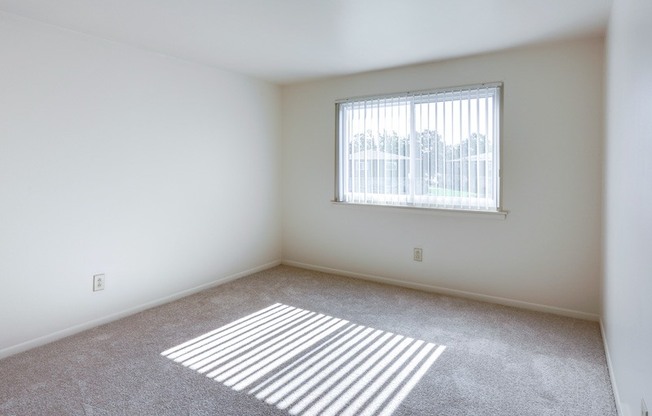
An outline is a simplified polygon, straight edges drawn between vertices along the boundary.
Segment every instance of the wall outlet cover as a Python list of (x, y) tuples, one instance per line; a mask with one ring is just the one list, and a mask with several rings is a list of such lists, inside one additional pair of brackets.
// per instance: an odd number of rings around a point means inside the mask
[(105, 286), (105, 275), (103, 274), (93, 275), (93, 291), (99, 291), (104, 290)]

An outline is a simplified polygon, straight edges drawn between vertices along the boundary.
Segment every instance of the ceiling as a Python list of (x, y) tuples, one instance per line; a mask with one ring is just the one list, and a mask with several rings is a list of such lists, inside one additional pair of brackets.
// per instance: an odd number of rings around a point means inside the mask
[(17, 15), (156, 52), (246, 74), (281, 84), (317, 78), (440, 60), (567, 38), (595, 35), (605, 32), (612, 0), (55, 0), (0, 0), (0, 10)]

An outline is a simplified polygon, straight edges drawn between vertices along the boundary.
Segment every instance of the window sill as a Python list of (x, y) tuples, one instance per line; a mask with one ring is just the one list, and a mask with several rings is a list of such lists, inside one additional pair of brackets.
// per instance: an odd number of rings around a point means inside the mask
[(396, 212), (400, 211), (407, 212), (430, 215), (457, 216), (487, 218), (502, 219), (506, 219), (508, 212), (504, 210), (492, 211), (465, 210), (461, 209), (432, 208), (418, 207), (373, 204), (353, 203), (337, 201), (332, 200), (331, 203), (337, 206), (346, 206), (358, 209), (383, 209)]

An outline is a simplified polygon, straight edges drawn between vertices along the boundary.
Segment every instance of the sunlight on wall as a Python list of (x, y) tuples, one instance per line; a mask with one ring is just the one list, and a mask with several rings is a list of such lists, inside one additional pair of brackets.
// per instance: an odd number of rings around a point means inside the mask
[(162, 355), (238, 391), (246, 390), (257, 398), (295, 415), (335, 414), (350, 415), (390, 415), (397, 408), (445, 349), (446, 347), (351, 323), (344, 320), (278, 303), (165, 351)]

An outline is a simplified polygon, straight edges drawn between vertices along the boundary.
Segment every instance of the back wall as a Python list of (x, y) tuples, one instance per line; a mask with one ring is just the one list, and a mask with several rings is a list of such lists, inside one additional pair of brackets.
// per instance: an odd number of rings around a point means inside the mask
[[(497, 301), (596, 320), (600, 310), (601, 172), (603, 129), (603, 88), (604, 38), (591, 38), (544, 45), (479, 56), (286, 86), (283, 91), (283, 259), (290, 264), (386, 279), (417, 287), (446, 289)], [(502, 185), (503, 207), (510, 212), (506, 217), (452, 214), (388, 208), (343, 206), (331, 203), (334, 191), (335, 100), (343, 98), (471, 84), (504, 81), (502, 145)], [(412, 261), (413, 247), (423, 247), (423, 263)]]

